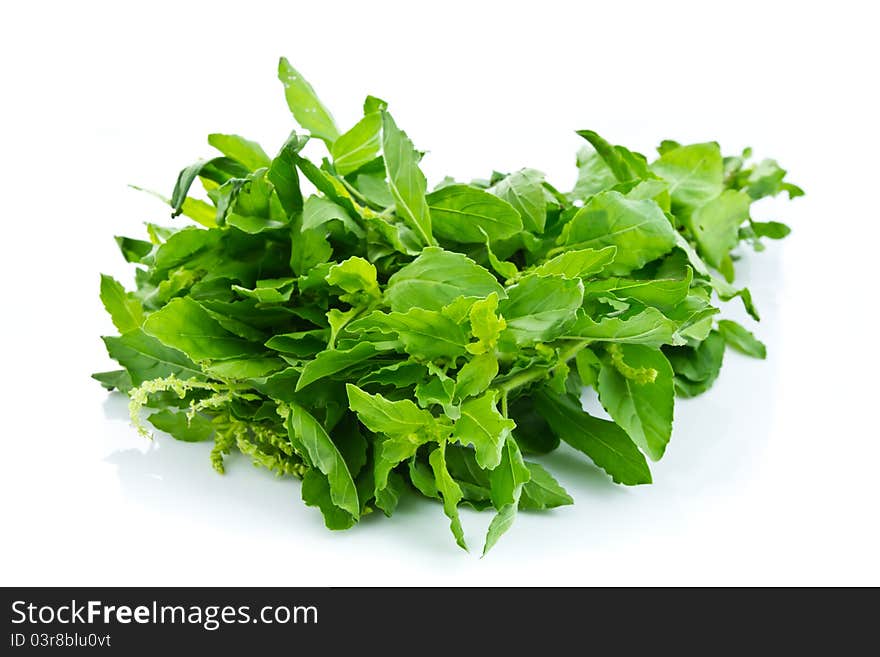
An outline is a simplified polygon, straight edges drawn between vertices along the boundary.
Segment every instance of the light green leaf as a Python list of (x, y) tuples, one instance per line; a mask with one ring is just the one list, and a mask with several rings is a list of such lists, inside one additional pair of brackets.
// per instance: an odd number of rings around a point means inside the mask
[(368, 342), (362, 342), (348, 350), (341, 350), (329, 349), (316, 354), (314, 358), (307, 362), (296, 385), (296, 391), (301, 390), (312, 383), (341, 371), (351, 366), (362, 362), (374, 356), (377, 352), (376, 346)]
[(339, 136), (339, 132), (332, 116), (325, 106), (320, 101), (311, 85), (306, 81), (298, 71), (292, 67), (286, 58), (282, 57), (279, 62), (278, 76), (283, 85), (288, 106), (297, 122), (313, 136), (323, 140), (330, 147)]
[(683, 146), (665, 151), (658, 160), (651, 165), (651, 170), (670, 184), (669, 191), (674, 204), (689, 209), (697, 208), (718, 196), (722, 192), (723, 178), (723, 163), (718, 143), (710, 142)]
[(306, 137), (301, 137), (295, 133), (291, 133), (277, 155), (270, 164), (267, 176), (274, 187), (280, 203), (289, 218), (303, 210), (303, 200), (296, 165), (297, 155), (307, 141)]
[(580, 210), (565, 227), (563, 234), (563, 243), (573, 249), (598, 248), (609, 246), (617, 246), (614, 261), (605, 268), (611, 274), (624, 275), (669, 252), (676, 244), (675, 231), (672, 225), (657, 203), (651, 200), (632, 200), (615, 191), (606, 191), (596, 195)]
[(603, 363), (598, 380), (598, 392), (602, 404), (614, 420), (647, 455), (655, 461), (661, 458), (670, 439), (672, 428), (674, 396), (673, 371), (667, 359), (659, 349), (638, 345), (621, 345), (617, 353), (627, 367), (655, 373), (652, 381), (639, 381), (625, 375), (627, 371), (617, 367), (614, 356)]
[(146, 334), (140, 329), (135, 329), (117, 337), (104, 337), (103, 340), (110, 356), (126, 368), (134, 385), (139, 385), (146, 381), (173, 375), (183, 379), (202, 376), (202, 371), (182, 352), (164, 345), (158, 340)]
[(223, 134), (216, 133), (208, 135), (208, 143), (224, 155), (241, 163), (252, 171), (271, 166), (271, 160), (259, 144), (234, 134)]
[(466, 185), (455, 184), (443, 187), (426, 196), (433, 223), (433, 229), (436, 235), (448, 240), (461, 243), (484, 243), (484, 233), (493, 241), (507, 238), (517, 234), (523, 229), (522, 219), (516, 209), (504, 200), (485, 191)]
[(497, 542), (502, 535), (512, 526), (519, 503), (523, 487), (530, 479), (530, 471), (523, 461), (518, 445), (512, 437), (508, 436), (505, 442), (500, 464), (490, 472), (490, 494), (493, 505), (498, 511), (489, 526), (483, 551), (484, 556)]
[(607, 317), (595, 320), (582, 313), (573, 325), (565, 331), (565, 336), (600, 341), (657, 346), (674, 343), (678, 325), (655, 308), (646, 307), (638, 313), (628, 317), (619, 316)]
[(330, 284), (341, 288), (348, 294), (339, 298), (356, 306), (357, 294), (367, 300), (379, 298), (381, 294), (379, 290), (375, 265), (358, 256), (354, 256), (330, 268), (325, 280)]
[(209, 418), (196, 414), (190, 417), (186, 411), (176, 412), (166, 409), (151, 414), (148, 418), (149, 422), (158, 429), (167, 433), (177, 440), (185, 442), (201, 442), (209, 440), (214, 433), (214, 426)]
[(652, 306), (664, 311), (670, 311), (680, 304), (687, 298), (692, 280), (692, 270), (687, 268), (685, 277), (678, 279), (655, 278), (651, 279), (633, 279), (616, 277), (588, 282), (584, 286), (584, 294), (585, 298), (611, 293), (616, 297), (633, 299), (645, 305)]
[(462, 498), (462, 491), (458, 484), (448, 472), (445, 455), (445, 441), (430, 453), (429, 462), (434, 474), (435, 485), (443, 500), (444, 512), (450, 519), (450, 528), (459, 546), (467, 551), (467, 547), (460, 521), (457, 506)]
[(337, 138), (331, 149), (335, 170), (341, 175), (346, 176), (378, 157), (381, 150), (382, 114), (378, 111), (367, 114), (351, 129)]
[(612, 145), (594, 131), (588, 130), (578, 130), (577, 134), (588, 141), (593, 147), (598, 155), (604, 162), (615, 178), (619, 182), (625, 182), (637, 177), (637, 175), (623, 155), (618, 149), (621, 148)]
[(508, 505), (517, 504), (519, 499), (519, 493), (523, 484), (530, 480), (530, 472), (523, 461), (518, 445), (512, 437), (508, 436), (504, 444), (501, 461), (498, 466), (489, 472), (490, 488), (491, 499), (494, 507), (499, 510)]
[(775, 240), (784, 238), (791, 232), (791, 228), (782, 222), (771, 221), (767, 222), (760, 222), (752, 221), (750, 225), (756, 237), (764, 237)]
[(244, 297), (253, 299), (261, 303), (284, 303), (288, 301), (293, 293), (296, 279), (292, 278), (281, 278), (277, 279), (265, 279), (256, 281), (254, 288), (252, 289), (237, 285), (233, 285), (232, 289)]
[(301, 230), (306, 231), (318, 228), (333, 221), (339, 221), (350, 234), (363, 238), (365, 234), (363, 229), (347, 212), (343, 207), (325, 198), (312, 195), (304, 202)]
[(506, 320), (496, 313), (499, 303), (497, 292), (492, 292), (484, 299), (478, 300), (471, 305), (468, 313), (471, 329), (471, 334), (478, 339), (476, 343), (467, 344), (467, 349), (470, 353), (477, 354), (490, 353), (494, 352), (498, 339), (507, 326)]
[(459, 370), (456, 380), (455, 396), (459, 399), (463, 399), (480, 394), (488, 388), (499, 371), (498, 361), (494, 353), (483, 353), (476, 356), (469, 361)]
[(439, 435), (440, 424), (430, 412), (419, 408), (416, 404), (409, 400), (390, 401), (380, 394), (370, 394), (351, 384), (346, 385), (350, 408), (356, 413), (361, 423), (375, 433), (391, 436), (410, 436), (417, 434)]
[(590, 277), (599, 273), (614, 261), (617, 249), (614, 245), (598, 249), (591, 248), (567, 251), (541, 264), (534, 269), (532, 273), (543, 276), (560, 275), (569, 279)]
[(694, 210), (690, 217), (689, 224), (704, 259), (715, 268), (721, 269), (731, 249), (737, 245), (739, 240), (738, 233), (739, 226), (749, 218), (750, 197), (742, 191), (726, 190), (717, 197)]
[(495, 402), (495, 393), (490, 391), (478, 397), (467, 400), (461, 405), (461, 417), (455, 422), (452, 438), (463, 445), (473, 445), (476, 451), (476, 460), (483, 469), (493, 469), (500, 463), (504, 442), (516, 425), (512, 420), (504, 417), (498, 412)]
[(539, 234), (544, 232), (547, 212), (546, 207), (547, 203), (543, 186), (544, 176), (541, 172), (534, 169), (523, 169), (506, 176), (487, 191), (508, 202), (519, 214), (525, 229)]
[(287, 368), (287, 363), (281, 358), (261, 358), (231, 359), (214, 362), (210, 365), (204, 365), (205, 372), (211, 376), (225, 380), (244, 380), (264, 377)]
[(424, 245), (432, 245), (436, 243), (432, 234), (432, 220), (425, 196), (427, 185), (425, 177), (419, 167), (419, 155), (406, 133), (400, 130), (388, 112), (383, 112), (383, 147), (384, 161), (390, 189), (395, 201), (397, 214), (405, 220), (416, 233)]
[(188, 297), (180, 297), (171, 300), (166, 306), (148, 316), (144, 323), (144, 331), (164, 344), (182, 352), (195, 361), (210, 359), (220, 359), (262, 354), (264, 350), (263, 346), (240, 337), (225, 329), (214, 319), (195, 301)]
[(144, 319), (144, 313), (141, 304), (133, 294), (127, 293), (121, 284), (112, 277), (101, 274), (100, 298), (112, 321), (121, 334), (141, 327)]
[(441, 358), (452, 360), (466, 353), (467, 337), (463, 328), (439, 312), (412, 307), (407, 313), (384, 313), (377, 311), (353, 322), (347, 327), (351, 333), (378, 332), (395, 335), (401, 342), (405, 351), (417, 359), (430, 360)]
[(402, 462), (412, 458), (420, 447), (432, 440), (432, 436), (427, 433), (421, 432), (388, 436), (377, 438), (375, 450), (374, 475), (374, 494), (378, 496), (387, 487), (392, 470)]
[(508, 298), (501, 301), (500, 312), (507, 324), (506, 332), (512, 335), (517, 344), (524, 344), (551, 340), (561, 334), (567, 324), (575, 319), (576, 313), (583, 300), (583, 285), (579, 279), (567, 279), (560, 276), (541, 276), (533, 274), (524, 278), (507, 290)]
[(500, 297), (504, 297), (504, 290), (493, 275), (464, 255), (444, 250), (438, 247), (430, 247), (423, 250), (419, 257), (395, 273), (389, 280), (385, 293), (385, 299), (395, 312), (405, 312), (411, 308), (416, 307), (439, 311), (460, 296), (468, 297), (483, 298), (494, 292)]

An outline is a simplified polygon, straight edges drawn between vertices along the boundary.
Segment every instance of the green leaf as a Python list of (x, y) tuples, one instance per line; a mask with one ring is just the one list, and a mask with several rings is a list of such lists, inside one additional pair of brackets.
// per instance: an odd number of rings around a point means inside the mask
[(241, 163), (252, 171), (270, 166), (271, 160), (259, 144), (234, 134), (223, 134), (216, 133), (208, 135), (208, 143), (226, 156)]
[(586, 145), (577, 152), (576, 164), (578, 168), (578, 177), (574, 188), (568, 197), (578, 200), (585, 200), (597, 193), (612, 188), (619, 182), (607, 164), (595, 150)]
[(504, 279), (513, 279), (519, 274), (519, 270), (515, 264), (498, 258), (493, 250), (489, 236), (485, 231), (481, 229), (483, 234), (487, 251), (487, 255), (491, 268)]
[(756, 358), (762, 359), (766, 359), (766, 348), (764, 344), (755, 337), (752, 333), (736, 322), (729, 320), (720, 320), (718, 323), (718, 329), (727, 344), (743, 354)]
[(112, 321), (121, 334), (141, 327), (144, 319), (144, 314), (142, 306), (135, 296), (126, 292), (122, 285), (112, 277), (101, 274), (100, 298)]
[(482, 353), (473, 358), (460, 368), (456, 380), (455, 394), (458, 399), (463, 399), (480, 394), (487, 389), (499, 371), (498, 361), (494, 353)]
[(341, 175), (346, 176), (372, 161), (379, 156), (382, 145), (382, 112), (376, 111), (367, 114), (350, 130), (337, 138), (332, 146), (331, 151), (336, 171)]
[(590, 130), (578, 130), (577, 134), (588, 141), (605, 163), (618, 182), (624, 182), (632, 179), (636, 177), (629, 164), (618, 150), (595, 132)]
[(483, 551), (484, 556), (497, 542), (502, 535), (512, 526), (520, 500), (523, 487), (530, 479), (530, 470), (526, 466), (516, 442), (511, 436), (506, 438), (500, 464), (490, 472), (490, 494), (493, 505), (498, 511), (489, 526)]
[(123, 370), (116, 370), (105, 372), (93, 373), (91, 377), (100, 383), (108, 391), (118, 390), (126, 394), (133, 386), (130, 376), (127, 371)]
[(302, 498), (306, 505), (319, 508), (323, 515), (326, 527), (332, 530), (347, 530), (356, 524), (357, 518), (334, 503), (331, 497), (330, 486), (327, 477), (317, 470), (309, 469), (303, 477), (301, 492)]
[(658, 160), (651, 165), (651, 170), (670, 184), (669, 191), (674, 204), (689, 209), (696, 208), (712, 200), (721, 193), (723, 182), (723, 164), (720, 149), (717, 143), (711, 142), (682, 146), (665, 151)]
[(420, 382), (415, 386), (414, 394), (421, 408), (429, 409), (434, 405), (440, 405), (449, 418), (457, 418), (457, 410), (451, 405), (455, 391), (455, 381), (438, 370), (428, 376), (426, 380)]
[(325, 198), (311, 195), (304, 203), (301, 230), (306, 231), (318, 228), (334, 221), (338, 221), (347, 230), (354, 235), (361, 238), (365, 235), (363, 228), (349, 215), (343, 207)]
[(551, 340), (561, 334), (569, 322), (574, 320), (577, 311), (583, 301), (583, 286), (579, 279), (567, 279), (560, 276), (542, 276), (533, 274), (524, 278), (507, 290), (508, 298), (501, 301), (500, 312), (507, 324), (507, 332), (513, 337), (517, 344), (524, 344)]
[(423, 250), (419, 257), (399, 270), (389, 279), (384, 298), (395, 312), (405, 312), (414, 307), (424, 308), (438, 311), (460, 296), (478, 298), (483, 298), (494, 292), (500, 297), (504, 297), (504, 290), (493, 275), (464, 255), (444, 250), (438, 247), (430, 247)]
[(717, 197), (694, 210), (690, 218), (690, 227), (696, 239), (700, 252), (708, 263), (714, 267), (720, 269), (732, 248), (736, 246), (739, 240), (738, 233), (739, 226), (748, 219), (750, 199), (744, 192), (726, 190)]
[(384, 161), (390, 189), (395, 201), (397, 214), (403, 218), (416, 233), (424, 245), (432, 245), (436, 243), (433, 237), (431, 216), (425, 196), (427, 185), (425, 177), (418, 166), (419, 155), (406, 133), (400, 130), (388, 112), (383, 112), (383, 147)]
[(450, 528), (459, 546), (467, 551), (463, 530), (460, 521), (457, 506), (462, 498), (461, 488), (448, 472), (445, 455), (445, 441), (431, 452), (429, 461), (434, 474), (435, 487), (442, 497), (445, 515), (450, 518)]
[(185, 442), (201, 442), (209, 440), (214, 433), (214, 426), (210, 419), (198, 414), (190, 416), (185, 412), (174, 412), (166, 409), (151, 414), (148, 418), (149, 422), (158, 429), (167, 433), (177, 440)]
[(358, 381), (358, 385), (362, 387), (372, 384), (385, 385), (401, 388), (407, 388), (423, 380), (427, 374), (427, 369), (423, 364), (410, 361), (402, 361), (371, 371)]
[(566, 226), (563, 234), (564, 244), (572, 249), (597, 248), (617, 246), (614, 261), (605, 268), (611, 274), (624, 275), (669, 252), (676, 245), (675, 230), (657, 203), (651, 200), (630, 200), (614, 190), (597, 194), (578, 212)]
[(279, 358), (265, 358), (230, 359), (215, 362), (210, 365), (205, 365), (204, 369), (206, 373), (213, 377), (229, 381), (234, 380), (245, 380), (264, 377), (287, 368), (285, 361)]
[(199, 304), (187, 296), (174, 299), (161, 309), (148, 316), (144, 323), (144, 331), (167, 346), (179, 350), (195, 361), (210, 359), (220, 359), (262, 354), (265, 350), (261, 345), (242, 338), (225, 329), (202, 308)]
[(360, 422), (373, 432), (393, 437), (400, 436), (408, 437), (416, 434), (439, 435), (440, 425), (431, 413), (420, 408), (410, 400), (391, 401), (379, 394), (372, 395), (351, 384), (346, 384), (350, 409), (356, 413)]
[(327, 282), (344, 290), (347, 294), (339, 298), (355, 306), (362, 299), (368, 301), (379, 298), (381, 294), (377, 280), (377, 271), (373, 264), (358, 256), (354, 256), (344, 261), (331, 267), (326, 277)]
[(296, 167), (297, 155), (305, 143), (306, 139), (299, 137), (296, 133), (292, 133), (271, 163), (267, 174), (269, 181), (274, 185), (279, 201), (289, 218), (303, 210), (303, 199)]
[(509, 435), (504, 444), (501, 461), (497, 467), (490, 471), (489, 475), (491, 499), (494, 507), (499, 510), (508, 505), (517, 504), (519, 499), (519, 495), (522, 485), (530, 480), (530, 471), (523, 461), (518, 445)]
[(332, 116), (325, 106), (320, 101), (311, 85), (306, 81), (298, 71), (292, 67), (286, 58), (282, 57), (279, 62), (278, 71), (278, 76), (284, 87), (286, 100), (291, 112), (298, 123), (313, 136), (325, 141), (329, 147), (340, 136)]
[(232, 289), (247, 298), (253, 299), (261, 303), (284, 303), (289, 301), (294, 290), (295, 278), (280, 278), (278, 279), (265, 279), (256, 281), (254, 288), (252, 289), (237, 285), (233, 285)]
[(507, 325), (506, 320), (497, 314), (499, 302), (497, 293), (492, 292), (484, 299), (478, 300), (471, 305), (468, 313), (471, 329), (471, 334), (478, 339), (476, 343), (467, 344), (468, 351), (474, 354), (494, 353), (497, 342)]
[(635, 485), (651, 483), (651, 475), (645, 458), (623, 429), (613, 422), (596, 418), (585, 412), (577, 400), (568, 395), (560, 396), (541, 390), (535, 397), (536, 406), (559, 438), (585, 454), (598, 466), (607, 472), (615, 482), (627, 485)]
[(692, 271), (688, 268), (684, 277), (679, 279), (658, 278), (645, 280), (616, 277), (594, 281), (584, 284), (584, 297), (600, 296), (611, 292), (615, 297), (633, 299), (642, 304), (655, 307), (665, 312), (671, 312), (687, 299), (692, 280)]
[(515, 426), (515, 422), (503, 416), (498, 412), (495, 402), (495, 393), (490, 391), (480, 396), (466, 401), (461, 405), (461, 417), (455, 422), (452, 439), (463, 445), (471, 445), (475, 448), (477, 463), (484, 469), (493, 469), (501, 462), (503, 444)]
[(421, 446), (431, 441), (431, 437), (425, 433), (412, 433), (378, 438), (375, 444), (374, 483), (374, 495), (380, 496), (383, 490), (388, 486), (392, 470), (401, 463), (413, 457)]
[(415, 358), (426, 360), (441, 358), (452, 360), (466, 353), (467, 337), (462, 327), (438, 312), (412, 307), (407, 313), (384, 313), (377, 311), (350, 324), (347, 329), (352, 333), (377, 332), (391, 334), (397, 337), (401, 342), (405, 351)]
[(146, 256), (150, 254), (154, 246), (151, 242), (120, 236), (115, 236), (115, 240), (126, 262), (133, 263), (141, 263)]
[(781, 239), (787, 236), (791, 231), (790, 227), (783, 223), (774, 221), (764, 222), (758, 222), (752, 221), (750, 225), (756, 236), (757, 237), (765, 237), (771, 239)]
[(622, 316), (606, 317), (595, 320), (585, 314), (581, 314), (573, 325), (565, 331), (566, 336), (598, 341), (657, 346), (674, 343), (677, 324), (668, 318), (660, 311), (651, 307), (645, 307), (639, 313), (626, 317)]
[(339, 350), (331, 349), (320, 352), (306, 364), (296, 385), (297, 392), (314, 382), (337, 373), (347, 368), (372, 358), (378, 351), (372, 343), (364, 342), (346, 350)]
[(598, 381), (599, 371), (601, 367), (601, 362), (592, 349), (588, 348), (582, 348), (576, 355), (575, 359), (578, 375), (582, 383), (586, 386), (597, 387)]
[(506, 201), (485, 191), (465, 185), (450, 185), (428, 194), (427, 201), (433, 222), (433, 232), (441, 238), (460, 243), (484, 243), (484, 232), (491, 241), (508, 238), (519, 233), (523, 228), (522, 219), (516, 209)]
[(533, 273), (542, 276), (560, 275), (570, 279), (591, 277), (601, 272), (614, 261), (617, 249), (614, 245), (598, 249), (584, 249), (567, 251), (543, 263), (534, 269)]
[(641, 381), (628, 376), (625, 368), (619, 367), (614, 355), (602, 364), (598, 379), (599, 400), (614, 420), (647, 455), (655, 461), (661, 458), (670, 439), (672, 428), (674, 396), (673, 371), (667, 359), (659, 349), (640, 345), (622, 345), (617, 353), (627, 367), (652, 372), (654, 377), (649, 381)]
[(547, 213), (547, 204), (543, 184), (545, 175), (534, 169), (523, 169), (506, 176), (488, 190), (511, 205), (520, 215), (523, 227), (527, 230), (539, 234), (544, 232)]
[(669, 361), (675, 373), (675, 388), (677, 393), (684, 397), (694, 397), (708, 390), (717, 378), (722, 365), (725, 346), (725, 339), (719, 331), (712, 331), (705, 340), (695, 347), (686, 346), (680, 347), (664, 347), (664, 353)]
[(173, 209), (172, 216), (177, 216), (182, 213), (183, 204), (186, 200), (190, 187), (197, 177), (202, 177), (217, 183), (221, 184), (233, 178), (243, 178), (251, 172), (246, 166), (235, 160), (225, 157), (218, 157), (210, 160), (200, 160), (182, 170), (179, 174), (172, 193), (170, 202)]
[(334, 504), (357, 518), (360, 512), (360, 504), (353, 478), (342, 455), (325, 430), (317, 420), (303, 408), (295, 404), (290, 404), (289, 429), (293, 440), (304, 448), (310, 463), (327, 477), (331, 499)]
[(202, 377), (202, 370), (182, 352), (164, 345), (158, 340), (148, 335), (142, 329), (136, 329), (117, 337), (104, 337), (103, 340), (110, 356), (126, 369), (130, 376), (133, 384), (137, 386), (149, 380), (175, 375), (179, 378)]
[(377, 508), (381, 509), (386, 517), (391, 517), (399, 502), (400, 497), (406, 489), (405, 481), (401, 475), (393, 471), (389, 473), (387, 485), (383, 488), (375, 493), (375, 504)]
[(522, 510), (543, 510), (573, 504), (573, 500), (564, 489), (541, 464), (524, 461), (529, 471), (530, 477), (523, 487), (518, 507)]

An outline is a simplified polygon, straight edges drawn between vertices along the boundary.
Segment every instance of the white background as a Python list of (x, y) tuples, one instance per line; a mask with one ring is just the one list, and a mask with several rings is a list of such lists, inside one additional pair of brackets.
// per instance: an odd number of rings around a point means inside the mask
[[(2, 231), (0, 527), (0, 583), (28, 585), (701, 584), (880, 584), (878, 510), (878, 356), (877, 339), (878, 181), (877, 22), (862, 2), (607, 3), (531, 2), (205, 3), (10, 3), (0, 26)], [(274, 69), (284, 54), (314, 85), (344, 130), (355, 121), (367, 92), (386, 98), (398, 122), (428, 154), (423, 164), (432, 182), (448, 172), (462, 179), (533, 165), (566, 189), (574, 180), (575, 129), (588, 128), (646, 153), (663, 138), (691, 141), (718, 139), (728, 153), (752, 144), (758, 156), (777, 157), (809, 195), (794, 202), (768, 202), (754, 208), (757, 218), (785, 220), (795, 228), (791, 237), (738, 265), (765, 318), (755, 329), (770, 348), (766, 363), (728, 353), (721, 377), (709, 394), (677, 407), (673, 443), (654, 471), (655, 485), (625, 490), (569, 451), (545, 459), (577, 501), (550, 514), (524, 514), (485, 560), (457, 549), (438, 505), (407, 500), (393, 519), (370, 518), (348, 533), (328, 533), (317, 511), (301, 504), (297, 481), (279, 480), (234, 458), (224, 478), (211, 471), (206, 446), (139, 439), (125, 420), (125, 400), (107, 395), (88, 375), (111, 365), (97, 336), (113, 331), (98, 301), (99, 271), (133, 280), (112, 239), (113, 234), (141, 235), (141, 222), (168, 220), (161, 203), (126, 188), (129, 182), (169, 193), (179, 168), (208, 153), (207, 132), (236, 132), (260, 141), (273, 153), (293, 126)], [(470, 544), (478, 549), (491, 514), (462, 513)]]

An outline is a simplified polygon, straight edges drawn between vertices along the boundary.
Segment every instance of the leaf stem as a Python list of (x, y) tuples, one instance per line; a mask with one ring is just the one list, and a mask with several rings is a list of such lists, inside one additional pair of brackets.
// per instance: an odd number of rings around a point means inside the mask
[(498, 385), (497, 388), (502, 394), (505, 401), (510, 392), (530, 384), (544, 377), (561, 364), (566, 363), (570, 360), (583, 348), (592, 341), (588, 339), (581, 339), (560, 349), (557, 362), (551, 366), (535, 366), (527, 369), (508, 380)]

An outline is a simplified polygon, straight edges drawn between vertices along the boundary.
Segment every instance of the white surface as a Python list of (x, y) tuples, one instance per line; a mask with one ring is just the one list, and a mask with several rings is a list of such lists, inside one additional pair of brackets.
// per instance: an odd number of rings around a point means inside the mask
[[(266, 3), (174, 3), (138, 8), (122, 3), (17, 3), (5, 8), (0, 46), (3, 83), (2, 202), (2, 458), (0, 462), (0, 583), (124, 585), (597, 584), (880, 584), (878, 512), (877, 339), (878, 182), (877, 23), (863, 2), (836, 2), (820, 9), (810, 3), (601, 3), (544, 3), (294, 3)], [(169, 192), (179, 168), (210, 152), (204, 140), (208, 131), (236, 132), (260, 140), (272, 153), (292, 127), (274, 67), (283, 53), (309, 78), (343, 127), (355, 121), (366, 92), (388, 99), (398, 122), (428, 154), (424, 164), (432, 182), (447, 172), (465, 178), (527, 165), (542, 169), (564, 188), (574, 180), (575, 129), (588, 128), (645, 152), (665, 137), (686, 141), (718, 139), (728, 153), (750, 143), (758, 155), (778, 158), (809, 196), (762, 205), (755, 214), (793, 224), (793, 236), (740, 264), (765, 318), (757, 330), (771, 354), (763, 364), (729, 352), (720, 380), (709, 394), (677, 407), (674, 437), (665, 459), (654, 467), (654, 487), (616, 488), (599, 471), (567, 452), (545, 459), (576, 499), (576, 505), (545, 514), (523, 514), (486, 560), (456, 549), (439, 506), (407, 500), (393, 519), (371, 518), (347, 534), (325, 532), (318, 512), (301, 504), (297, 482), (278, 480), (235, 459), (224, 478), (210, 470), (207, 446), (143, 441), (126, 425), (124, 400), (108, 396), (87, 375), (110, 365), (98, 336), (112, 329), (97, 300), (99, 271), (132, 280), (111, 239), (114, 234), (139, 235), (141, 221), (165, 221), (162, 205), (125, 187), (128, 182)], [(491, 514), (463, 513), (470, 544), (478, 547)]]

